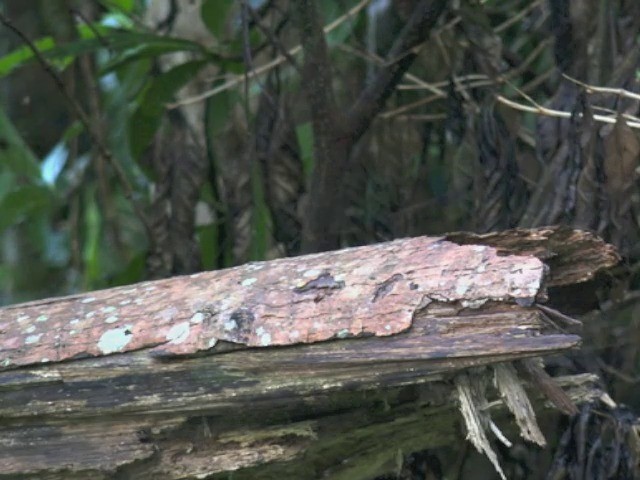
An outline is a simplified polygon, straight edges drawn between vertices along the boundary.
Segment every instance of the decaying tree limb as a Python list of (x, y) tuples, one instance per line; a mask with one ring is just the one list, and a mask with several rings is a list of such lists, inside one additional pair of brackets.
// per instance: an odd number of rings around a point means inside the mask
[[(482, 435), (490, 439), (499, 429), (491, 418), (511, 410), (523, 438), (542, 445), (544, 441), (518, 372), (508, 363), (576, 348), (581, 338), (556, 329), (537, 305), (546, 300), (548, 283), (558, 286), (584, 281), (618, 262), (615, 252), (591, 234), (562, 229), (508, 231), (492, 237), (456, 234), (446, 238), (415, 238), (216, 271), (1, 308), (0, 312), (0, 478), (192, 478), (226, 478), (231, 470), (236, 478), (370, 478), (393, 469), (398, 447), (406, 451), (447, 445), (459, 441), (459, 404), (466, 385), (494, 384), (506, 408), (477, 410), (491, 395), (474, 386), (476, 415)], [(551, 380), (553, 387), (573, 406), (575, 385), (562, 390)], [(488, 441), (473, 444), (491, 455)], [(570, 238), (571, 243), (553, 241)]]

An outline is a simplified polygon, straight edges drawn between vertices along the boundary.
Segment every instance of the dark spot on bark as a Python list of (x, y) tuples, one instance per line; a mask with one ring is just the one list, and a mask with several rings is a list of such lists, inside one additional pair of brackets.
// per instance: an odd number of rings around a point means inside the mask
[(255, 319), (253, 312), (249, 308), (243, 307), (237, 309), (233, 311), (229, 319), (237, 324), (237, 331), (240, 337), (245, 337), (251, 330), (252, 325)]
[(294, 292), (299, 294), (317, 290), (326, 290), (324, 291), (332, 290), (341, 289), (345, 287), (345, 281), (336, 281), (334, 277), (328, 272), (324, 272), (315, 279), (311, 280), (301, 287), (294, 288)]
[(136, 432), (136, 434), (138, 439), (140, 443), (146, 443), (150, 442), (151, 438), (150, 430), (146, 429), (141, 429)]
[(381, 283), (381, 284), (377, 286), (374, 292), (372, 302), (376, 303), (375, 302), (389, 294), (393, 290), (395, 283), (403, 278), (403, 275), (399, 274), (395, 274), (389, 278)]
[(4, 138), (0, 138), (0, 150), (5, 150), (9, 148), (9, 144)]
[(410, 290), (417, 290), (419, 287), (419, 285), (413, 282), (411, 282), (409, 286)]

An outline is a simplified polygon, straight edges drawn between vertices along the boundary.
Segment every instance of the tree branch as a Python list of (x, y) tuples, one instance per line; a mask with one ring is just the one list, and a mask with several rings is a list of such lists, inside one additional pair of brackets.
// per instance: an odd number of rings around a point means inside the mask
[(308, 103), (313, 126), (315, 160), (313, 176), (310, 181), (307, 213), (302, 219), (302, 249), (303, 253), (333, 249), (339, 247), (339, 234), (341, 227), (340, 216), (335, 214), (342, 208), (342, 172), (347, 159), (351, 143), (344, 139), (345, 128), (341, 127), (341, 122), (332, 86), (332, 74), (327, 45), (317, 9), (314, 0), (301, 0), (294, 3), (295, 15), (300, 33), (304, 59), (302, 75), (304, 89)]
[(399, 35), (386, 56), (386, 67), (380, 70), (375, 78), (362, 92), (347, 114), (346, 125), (350, 126), (349, 137), (353, 145), (367, 129), (373, 119), (383, 108), (387, 100), (417, 56), (416, 47), (425, 41), (435, 24), (447, 5), (447, 0), (421, 0), (416, 6), (411, 17)]

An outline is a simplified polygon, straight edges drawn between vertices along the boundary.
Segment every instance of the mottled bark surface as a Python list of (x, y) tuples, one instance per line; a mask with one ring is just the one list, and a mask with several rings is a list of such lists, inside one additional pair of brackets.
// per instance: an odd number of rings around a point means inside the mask
[[(578, 346), (579, 336), (556, 330), (546, 308), (537, 305), (546, 299), (546, 281), (554, 278), (563, 285), (587, 279), (618, 261), (613, 251), (589, 233), (547, 230), (515, 232), (484, 238), (454, 234), (448, 239), (423, 237), (263, 263), (2, 308), (0, 318), (0, 477), (93, 478), (195, 478), (235, 471), (239, 478), (369, 478), (386, 470), (399, 447), (410, 450), (460, 441), (451, 378), (472, 366), (471, 379), (494, 371), (483, 366), (559, 352)], [(523, 402), (521, 390), (503, 386), (508, 408)], [(502, 384), (519, 382), (514, 369), (496, 368)], [(535, 420), (514, 412), (519, 426), (535, 433)], [(386, 448), (380, 437), (393, 439), (394, 448)], [(552, 243), (560, 237), (573, 239), (573, 243)], [(541, 257), (554, 261), (550, 272)]]

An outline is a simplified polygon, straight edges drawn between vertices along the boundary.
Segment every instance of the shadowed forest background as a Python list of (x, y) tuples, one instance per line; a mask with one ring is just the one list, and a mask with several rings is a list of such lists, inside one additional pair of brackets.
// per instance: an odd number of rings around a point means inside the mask
[[(640, 249), (638, 171), (640, 164), (640, 3), (636, 0), (516, 0), (494, 1), (396, 0), (94, 0), (4, 0), (0, 5), (0, 305), (238, 265), (242, 263), (380, 242), (397, 238), (465, 230), (479, 232), (560, 224), (594, 231), (617, 247), (625, 260), (618, 270), (587, 287), (565, 292), (585, 321), (583, 351), (552, 366), (560, 371), (599, 373), (614, 400), (640, 412), (638, 364), (640, 360)], [(523, 449), (503, 452), (513, 478), (544, 478), (565, 424), (546, 426), (557, 433), (549, 453)], [(487, 469), (479, 478), (492, 478), (491, 466), (468, 449), (457, 462)]]

